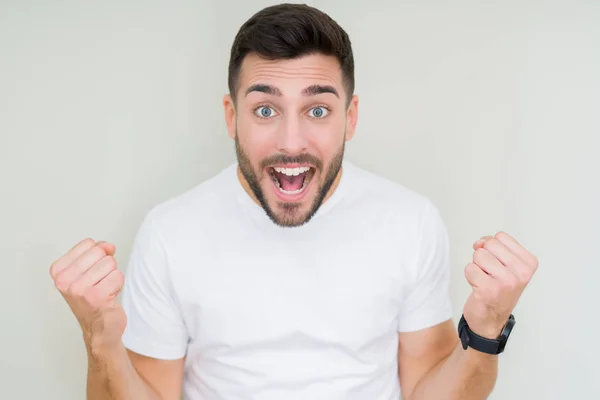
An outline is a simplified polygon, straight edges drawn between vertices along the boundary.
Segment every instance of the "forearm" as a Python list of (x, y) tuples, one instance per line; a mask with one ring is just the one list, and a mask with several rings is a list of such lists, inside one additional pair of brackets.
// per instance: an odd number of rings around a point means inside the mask
[(101, 351), (93, 351), (88, 348), (88, 365), (87, 400), (161, 400), (159, 395), (152, 389), (136, 371), (130, 360), (126, 350), (122, 345), (117, 348)]
[(485, 354), (471, 348), (463, 349), (459, 344), (452, 353), (429, 372), (419, 383), (408, 400), (435, 400), (440, 399), (480, 400), (487, 399), (495, 384), (498, 370), (498, 356)]

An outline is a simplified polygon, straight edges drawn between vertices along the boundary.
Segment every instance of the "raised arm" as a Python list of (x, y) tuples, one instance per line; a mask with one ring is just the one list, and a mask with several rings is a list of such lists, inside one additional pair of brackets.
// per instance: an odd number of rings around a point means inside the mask
[(95, 400), (175, 400), (180, 398), (183, 372), (183, 359), (173, 360), (159, 360), (141, 356), (127, 351), (122, 343), (122, 337), (127, 321), (124, 310), (116, 299), (123, 286), (124, 280), (123, 274), (118, 270), (114, 255), (115, 249), (114, 245), (89, 239), (85, 239), (52, 264), (50, 273), (58, 290), (62, 294), (81, 326), (84, 341), (88, 354), (88, 366), (87, 399)]

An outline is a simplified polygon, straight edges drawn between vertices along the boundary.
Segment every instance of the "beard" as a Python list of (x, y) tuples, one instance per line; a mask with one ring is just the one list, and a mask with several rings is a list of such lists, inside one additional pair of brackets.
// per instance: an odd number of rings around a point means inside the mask
[[(303, 203), (296, 203), (278, 202), (278, 206), (283, 210), (277, 214), (269, 204), (261, 187), (259, 175), (253, 167), (251, 161), (241, 146), (236, 131), (235, 142), (236, 155), (241, 172), (253, 193), (268, 217), (277, 225), (283, 227), (297, 227), (305, 224), (309, 222), (319, 209), (334, 183), (341, 169), (344, 154), (345, 144), (345, 136), (340, 148), (331, 161), (309, 210), (302, 215), (299, 211)], [(323, 170), (324, 166), (322, 161), (314, 156), (309, 154), (303, 154), (295, 156), (287, 156), (282, 154), (278, 154), (267, 158), (261, 161), (259, 171), (264, 171), (266, 167), (275, 164), (298, 163), (309, 163), (316, 169), (315, 174), (319, 171), (319, 176), (323, 176)]]

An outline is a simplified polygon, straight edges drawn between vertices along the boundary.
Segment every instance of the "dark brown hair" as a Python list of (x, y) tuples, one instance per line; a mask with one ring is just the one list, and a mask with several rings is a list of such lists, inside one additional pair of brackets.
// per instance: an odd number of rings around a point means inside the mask
[(255, 14), (242, 25), (235, 38), (231, 50), (228, 74), (228, 84), (230, 93), (234, 101), (238, 90), (240, 70), (244, 57), (250, 53), (254, 53), (263, 58), (271, 60), (290, 59), (312, 54), (321, 54), (336, 57), (340, 63), (344, 85), (349, 101), (354, 91), (354, 62), (350, 39), (347, 33), (335, 21), (322, 11), (306, 5), (294, 4), (281, 4), (265, 8)]

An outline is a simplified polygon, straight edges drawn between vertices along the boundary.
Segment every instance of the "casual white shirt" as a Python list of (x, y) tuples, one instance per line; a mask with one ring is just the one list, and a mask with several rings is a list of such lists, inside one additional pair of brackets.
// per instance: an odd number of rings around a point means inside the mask
[(345, 161), (339, 186), (309, 223), (295, 229), (276, 226), (242, 188), (236, 173), (237, 164), (231, 165), (214, 177), (150, 210), (139, 229), (126, 273), (126, 281), (122, 299), (129, 320), (123, 339), (126, 347), (137, 353), (159, 359), (186, 358), (183, 386), (186, 400), (396, 400), (400, 398), (397, 357), (398, 333), (419, 330), (448, 320), (452, 314), (449, 292), (449, 246), (446, 228), (437, 209), (429, 199), (401, 185), (375, 175)]

